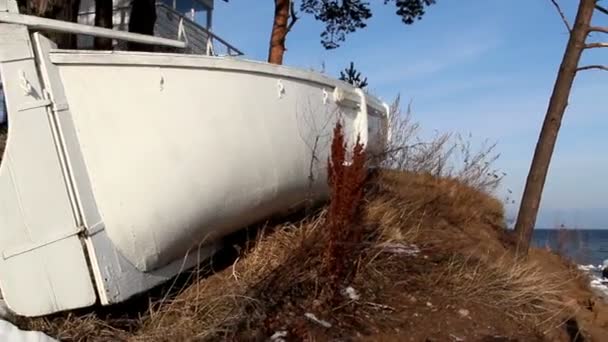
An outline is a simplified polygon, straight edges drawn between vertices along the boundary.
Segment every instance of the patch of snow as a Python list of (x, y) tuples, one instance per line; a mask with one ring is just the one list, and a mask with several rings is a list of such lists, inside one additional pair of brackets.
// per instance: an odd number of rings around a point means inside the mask
[(276, 331), (270, 338), (270, 340), (274, 342), (285, 342), (285, 339), (283, 338), (287, 337), (288, 332), (286, 331)]
[(453, 334), (450, 334), (450, 338), (451, 337), (453, 341), (458, 342), (462, 342), (466, 341), (464, 339)]
[(15, 315), (11, 309), (6, 305), (5, 301), (0, 298), (0, 319), (6, 319), (4, 320), (12, 321), (15, 316)]
[(353, 287), (350, 286), (345, 289), (345, 295), (349, 297), (350, 299), (355, 301), (360, 299), (360, 295), (357, 292)]
[(463, 317), (468, 317), (470, 313), (469, 310), (465, 309), (462, 309), (458, 310), (459, 315)]
[(328, 322), (317, 318), (313, 313), (305, 313), (305, 317), (318, 324), (326, 328), (330, 328), (332, 327), (331, 323)]
[(59, 342), (52, 338), (41, 332), (31, 331), (27, 331), (21, 330), (8, 321), (0, 320), (0, 341), (15, 342)]
[(587, 265), (579, 265), (578, 268), (583, 271), (601, 271), (602, 269), (602, 265), (594, 265), (591, 264)]
[(608, 280), (604, 280), (602, 279), (598, 276), (592, 276), (592, 278), (590, 282), (590, 286), (595, 289), (599, 290), (605, 294), (608, 295)]
[(13, 342), (56, 342), (58, 341), (41, 332), (33, 331), (25, 331), (20, 329), (11, 323), (10, 321), (14, 320), (15, 316), (14, 312), (12, 311), (0, 297), (0, 341)]
[(604, 260), (603, 265), (578, 265), (578, 268), (583, 271), (589, 276), (590, 282), (590, 287), (598, 292), (603, 296), (608, 297), (608, 279), (603, 278), (601, 274), (602, 270), (608, 265), (608, 260)]
[(384, 251), (391, 253), (398, 254), (404, 254), (407, 256), (416, 256), (420, 253), (420, 249), (415, 245), (413, 244), (395, 243), (388, 242), (381, 245)]
[(601, 295), (608, 298), (608, 279), (603, 278), (601, 273), (604, 268), (608, 266), (608, 260), (604, 260), (603, 265), (578, 265), (578, 269), (586, 273), (589, 277), (589, 286), (596, 291)]

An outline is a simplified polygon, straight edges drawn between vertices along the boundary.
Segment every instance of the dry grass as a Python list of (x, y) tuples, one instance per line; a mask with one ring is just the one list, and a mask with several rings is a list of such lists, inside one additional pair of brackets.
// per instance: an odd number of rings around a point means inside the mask
[[(474, 340), (500, 335), (533, 342), (551, 335), (550, 341), (561, 341), (561, 325), (579, 311), (563, 298), (575, 296), (568, 267), (551, 256), (537, 253), (528, 259), (516, 261), (511, 251), (511, 240), (505, 229), (502, 203), (489, 194), (501, 179), (492, 168), (492, 147), (472, 154), (470, 144), (454, 145), (450, 136), (441, 136), (429, 143), (411, 143), (418, 126), (407, 115), (396, 118), (401, 136), (393, 136), (392, 149), (384, 166), (394, 167), (375, 174), (362, 190), (362, 202), (353, 218), (339, 228), (357, 227), (356, 239), (347, 238), (328, 229), (328, 209), (322, 208), (309, 216), (259, 228), (254, 239), (237, 248), (239, 254), (224, 268), (206, 266), (188, 273), (185, 281), (177, 281), (167, 289), (139, 300), (143, 310), (134, 310), (132, 301), (116, 309), (97, 309), (89, 313), (67, 314), (19, 322), (20, 327), (42, 330), (65, 341), (97, 341), (266, 340), (277, 332), (284, 333), (285, 340), (402, 340), (404, 330), (412, 340), (454, 340), (454, 336)], [(339, 290), (328, 297), (327, 286), (337, 284), (326, 271), (328, 246), (349, 243), (353, 244), (340, 253), (334, 248), (333, 256), (341, 261)], [(470, 316), (460, 317), (458, 309), (470, 310)], [(357, 296), (344, 294), (350, 286)], [(463, 160), (455, 161), (455, 155), (464, 156)]]
[[(262, 227), (250, 244), (244, 246), (241, 253), (230, 266), (207, 277), (209, 267), (207, 264), (191, 272), (182, 286), (165, 291), (170, 296), (152, 299), (148, 308), (141, 312), (129, 312), (124, 318), (117, 317), (115, 312), (104, 312), (100, 310), (84, 314), (61, 314), (56, 316), (23, 321), (18, 323), (32, 329), (42, 330), (65, 341), (81, 341), (90, 340), (103, 341), (107, 339), (137, 341), (163, 341), (184, 340), (195, 337), (213, 336), (226, 330), (229, 323), (241, 318), (257, 306), (257, 300), (247, 295), (253, 287), (266, 279), (289, 260), (301, 245), (310, 240), (312, 235), (324, 221), (325, 211), (321, 211), (312, 217), (293, 223), (288, 223), (272, 228)], [(128, 303), (122, 307), (128, 307), (133, 303)]]
[(449, 287), (451, 296), (455, 296), (462, 300), (472, 301), (482, 305), (489, 305), (504, 311), (507, 315), (524, 322), (532, 320), (539, 326), (551, 321), (555, 318), (563, 315), (569, 308), (562, 300), (565, 290), (564, 273), (548, 273), (533, 261), (523, 262), (514, 258), (509, 252), (501, 257), (490, 262), (470, 257), (459, 256), (452, 258), (438, 278), (437, 287)]
[[(427, 175), (391, 172), (380, 174), (368, 188), (362, 209), (362, 224), (366, 228), (358, 252), (350, 256), (355, 272), (349, 283), (361, 297), (354, 301), (344, 296), (339, 303), (324, 300), (323, 289), (325, 285), (323, 253), (328, 235), (325, 225), (327, 212), (323, 210), (308, 218), (262, 229), (232, 265), (207, 277), (204, 270), (194, 271), (188, 284), (166, 298), (156, 300), (145, 312), (124, 318), (93, 313), (82, 316), (72, 315), (21, 322), (23, 326), (43, 330), (66, 341), (105, 340), (145, 341), (204, 340), (251, 340), (266, 339), (277, 331), (286, 331), (290, 340), (307, 340), (352, 337), (372, 337), (388, 331), (407, 328), (413, 312), (423, 312), (425, 300), (435, 303), (448, 302), (455, 307), (478, 304), (484, 316), (497, 320), (508, 330), (520, 325), (519, 331), (535, 336), (536, 330), (559, 326), (567, 316), (559, 303), (560, 280), (530, 261), (516, 265), (499, 237), (500, 212), (495, 200), (472, 188), (451, 180), (439, 180)], [(462, 334), (473, 328), (466, 321), (455, 323), (449, 328)], [(333, 325), (329, 330), (307, 318), (307, 312)], [(413, 244), (420, 250), (418, 257), (406, 252)], [(418, 325), (432, 331), (432, 322), (420, 321)], [(419, 298), (418, 304), (411, 304), (411, 295)], [(476, 318), (476, 323), (485, 324), (484, 318)], [(434, 336), (443, 336), (439, 330)]]
[(565, 259), (574, 264), (576, 263), (581, 264), (589, 263), (591, 258), (591, 251), (589, 247), (589, 238), (588, 233), (575, 228), (567, 228), (563, 225), (556, 230), (556, 234), (551, 236), (546, 247), (549, 250), (561, 256)]
[(494, 167), (494, 164), (500, 155), (495, 152), (496, 144), (491, 144), (487, 141), (482, 142), (480, 146), (474, 147), (469, 136), (465, 139), (462, 135), (450, 133), (438, 133), (430, 140), (420, 139), (421, 125), (414, 120), (411, 101), (405, 110), (402, 110), (399, 95), (390, 107), (392, 134), (390, 143), (383, 154), (384, 160), (382, 166), (387, 169), (406, 171), (418, 173), (428, 173), (439, 178), (452, 178), (457, 179), (462, 183), (473, 187), (481, 191), (490, 193), (497, 188), (505, 174)]
[(589, 245), (589, 237), (586, 232), (573, 228), (566, 228), (563, 224), (555, 229), (545, 242), (545, 246), (539, 246), (540, 248), (535, 254), (542, 252), (549, 254), (558, 259), (560, 264), (566, 266), (568, 270), (568, 274), (567, 279), (577, 282), (577, 287), (591, 291), (589, 275), (578, 267), (579, 265), (591, 263), (592, 257)]

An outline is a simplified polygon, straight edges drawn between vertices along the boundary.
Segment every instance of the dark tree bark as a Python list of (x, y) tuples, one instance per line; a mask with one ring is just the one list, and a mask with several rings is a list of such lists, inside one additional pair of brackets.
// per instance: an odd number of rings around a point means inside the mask
[[(129, 22), (129, 32), (151, 35), (154, 35), (154, 26), (157, 18), (156, 11), (155, 0), (133, 0), (131, 10)], [(134, 51), (153, 51), (153, 45), (148, 45), (136, 43), (128, 43), (128, 49)]]
[[(372, 15), (369, 0), (345, 0), (341, 1), (331, 0), (299, 0), (301, 13), (305, 13), (313, 15), (315, 19), (326, 24), (325, 30), (321, 35), (321, 42), (326, 49), (333, 49), (339, 47), (339, 43), (345, 40), (346, 35), (366, 27), (366, 22)], [(299, 19), (296, 15), (294, 0), (275, 0), (275, 11), (269, 46), (268, 63), (282, 64), (285, 51), (286, 37), (295, 23)], [(436, 0), (399, 0), (392, 2), (385, 0), (384, 5), (391, 3), (396, 6), (396, 14), (401, 18), (403, 23), (409, 25), (422, 18), (425, 13), (426, 8), (436, 3)]]
[[(95, 26), (112, 29), (113, 27), (113, 0), (95, 0)], [(94, 41), (94, 45), (95, 49), (102, 50), (112, 50), (112, 39), (106, 38), (95, 37)]]
[(517, 247), (518, 255), (526, 255), (529, 248), (550, 163), (563, 117), (582, 53), (585, 48), (585, 41), (590, 29), (590, 24), (597, 0), (581, 0), (579, 6), (576, 17), (558, 73), (535, 151), (523, 194), (515, 227), (518, 242)]
[(285, 50), (285, 42), (288, 31), (288, 26), (290, 6), (290, 0), (275, 0), (275, 10), (274, 19), (270, 42), (268, 60), (269, 63), (278, 64), (282, 64)]
[[(18, 0), (19, 9), (21, 13), (71, 22), (77, 22), (80, 3), (80, 0)], [(59, 48), (66, 49), (76, 49), (76, 36), (72, 34), (52, 32), (44, 32), (45, 36), (46, 36), (57, 44)]]

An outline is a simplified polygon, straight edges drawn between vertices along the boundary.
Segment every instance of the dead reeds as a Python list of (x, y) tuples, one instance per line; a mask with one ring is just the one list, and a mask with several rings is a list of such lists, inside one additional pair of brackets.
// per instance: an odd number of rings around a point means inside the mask
[(492, 261), (469, 256), (455, 256), (447, 263), (437, 280), (437, 289), (443, 288), (453, 296), (482, 305), (491, 306), (502, 310), (508, 315), (518, 320), (526, 322), (532, 321), (539, 327), (548, 324), (543, 328), (555, 327), (556, 319), (567, 315), (569, 308), (562, 300), (564, 294), (566, 290), (565, 284), (569, 279), (565, 273), (553, 273), (543, 270), (541, 266), (533, 261), (522, 262), (509, 253), (505, 254)]

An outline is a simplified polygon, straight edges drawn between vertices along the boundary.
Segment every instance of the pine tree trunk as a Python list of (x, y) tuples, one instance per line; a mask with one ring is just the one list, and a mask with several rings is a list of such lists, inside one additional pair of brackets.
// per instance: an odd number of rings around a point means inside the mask
[(278, 64), (282, 64), (285, 50), (285, 43), (288, 30), (288, 20), (289, 16), (290, 0), (275, 0), (275, 9), (274, 20), (270, 42), (268, 61), (269, 63)]
[[(17, 0), (20, 12), (26, 14), (70, 22), (77, 22), (80, 4), (80, 0)], [(75, 49), (77, 46), (76, 36), (68, 33), (48, 32), (43, 32), (44, 35), (56, 43), (60, 49)]]
[[(144, 34), (149, 35), (154, 35), (154, 27), (157, 18), (155, 0), (134, 0), (130, 3), (132, 4), (129, 21), (129, 32)], [(130, 42), (128, 45), (128, 50), (137, 51), (153, 51), (154, 47), (151, 45)]]
[(546, 114), (527, 179), (515, 227), (515, 233), (517, 237), (517, 249), (518, 255), (526, 255), (529, 249), (545, 182), (563, 116), (567, 106), (568, 100), (589, 30), (591, 20), (597, 0), (581, 0), (579, 6), (574, 25), (572, 29), (554, 86)]
[[(95, 0), (95, 26), (112, 29), (113, 27), (113, 0)], [(112, 39), (108, 38), (95, 37), (94, 41), (94, 45), (95, 49), (102, 50), (112, 50)]]

